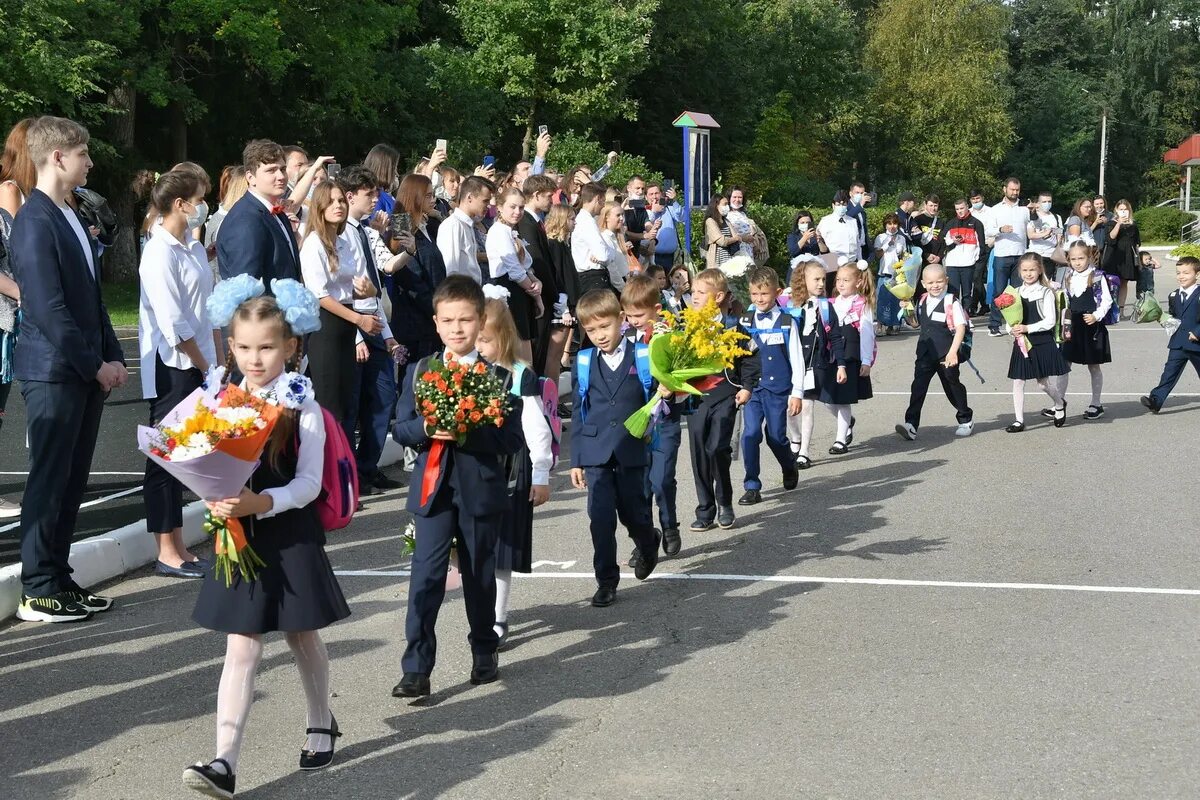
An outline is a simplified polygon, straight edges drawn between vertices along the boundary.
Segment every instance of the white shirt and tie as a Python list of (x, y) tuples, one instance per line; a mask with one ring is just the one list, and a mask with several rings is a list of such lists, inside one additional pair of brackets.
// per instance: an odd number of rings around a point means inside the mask
[(439, 228), (437, 235), (437, 246), (442, 255), (447, 275), (462, 274), (469, 276), (478, 283), (482, 284), (482, 273), (478, 259), (478, 247), (475, 235), (473, 220), (459, 209), (455, 209)]
[[(382, 313), (381, 295), (384, 290), (380, 274), (377, 253), (373, 250), (367, 228), (363, 226), (359, 220), (349, 218), (341, 237), (345, 239), (354, 264), (354, 278), (365, 277), (369, 279), (379, 293), (375, 297), (354, 299), (352, 306), (356, 312), (377, 316), (382, 323), (383, 328), (380, 334), (385, 341), (394, 338), (386, 315)], [(356, 332), (356, 345), (364, 342), (363, 332), (359, 328)]]

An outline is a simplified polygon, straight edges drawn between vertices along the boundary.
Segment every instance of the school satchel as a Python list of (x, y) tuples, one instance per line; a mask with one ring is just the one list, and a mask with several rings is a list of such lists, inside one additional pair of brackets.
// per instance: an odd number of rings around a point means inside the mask
[(321, 491), (316, 501), (316, 509), (323, 528), (326, 532), (345, 528), (353, 518), (359, 499), (359, 483), (355, 456), (341, 424), (329, 411), (321, 407), (326, 432), (321, 485)]
[(1153, 322), (1161, 320), (1162, 315), (1162, 308), (1151, 292), (1145, 292), (1137, 296), (1132, 313), (1132, 318), (1135, 323)]

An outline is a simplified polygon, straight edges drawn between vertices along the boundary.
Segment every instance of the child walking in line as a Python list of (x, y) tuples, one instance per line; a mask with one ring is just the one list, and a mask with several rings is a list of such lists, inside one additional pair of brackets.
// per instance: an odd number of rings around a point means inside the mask
[(1036, 253), (1026, 253), (1017, 264), (1021, 283), (1018, 291), (1023, 307), (1022, 323), (1014, 326), (1006, 326), (1014, 341), (1007, 377), (1013, 379), (1013, 394), (1015, 421), (1005, 429), (1010, 433), (1019, 433), (1025, 430), (1023, 406), (1026, 380), (1036, 380), (1038, 385), (1054, 402), (1051, 411), (1055, 427), (1064, 427), (1066, 420), (1064, 381), (1060, 378), (1069, 371), (1055, 337), (1057, 306), (1055, 294), (1045, 273), (1042, 258)]
[[(1066, 294), (1070, 324), (1068, 328), (1070, 334), (1061, 347), (1067, 361), (1073, 364), (1087, 365), (1091, 381), (1091, 403), (1084, 412), (1085, 419), (1094, 420), (1104, 415), (1104, 407), (1101, 403), (1103, 375), (1100, 365), (1111, 362), (1111, 350), (1106, 321), (1115, 305), (1108, 276), (1096, 267), (1097, 251), (1082, 240), (1076, 240), (1068, 249), (1069, 270), (1066, 274), (1063, 287)], [(1065, 395), (1069, 373), (1062, 376), (1064, 410), (1067, 402)], [(1043, 409), (1042, 415), (1054, 419), (1054, 409)]]
[(519, 335), (507, 304), (507, 288), (485, 284), (484, 292), (488, 297), (484, 324), (475, 343), (482, 360), (511, 371), (512, 376), (511, 394), (518, 400), (525, 446), (517, 455), (517, 473), (511, 508), (500, 527), (496, 542), (496, 617), (495, 628), (499, 641), (498, 649), (504, 649), (508, 636), (508, 611), (513, 572), (530, 573), (532, 568), (533, 509), (547, 502), (550, 496), (549, 477), (553, 463), (552, 432), (543, 413), (542, 399), (536, 374), (526, 363), (518, 360)]
[[(263, 634), (281, 630), (295, 659), (307, 702), (307, 738), (298, 763), (301, 770), (326, 768), (334, 757), (334, 739), (341, 735), (329, 705), (329, 659), (319, 630), (351, 614), (324, 550), (325, 536), (315, 506), (321, 487), (326, 432), (310, 380), (296, 373), (299, 337), (320, 325), (300, 307), (284, 309), (273, 296), (247, 296), (247, 283), (229, 280), (217, 286), (209, 307), (213, 326), (230, 326), (231, 350), (246, 391), (282, 407), (258, 469), (238, 496), (207, 504), (214, 517), (242, 518), (254, 549), (265, 563), (252, 582), (235, 573), (230, 587), (215, 567), (207, 572), (192, 617), (201, 626), (228, 634), (226, 656), (218, 691), (216, 757), (183, 770), (183, 785), (212, 797), (233, 798), (244, 729), (254, 695), (255, 674), (263, 654)], [(281, 286), (295, 281), (272, 281), (278, 295)]]
[(1168, 357), (1159, 385), (1148, 395), (1140, 399), (1141, 404), (1154, 413), (1158, 414), (1189, 362), (1200, 376), (1200, 292), (1197, 288), (1198, 273), (1200, 269), (1200, 260), (1189, 255), (1178, 260), (1176, 270), (1179, 289), (1170, 294), (1168, 300), (1169, 313), (1179, 323), (1170, 336)]
[(835, 286), (838, 296), (831, 302), (821, 307), (822, 324), (828, 334), (832, 366), (825, 367), (825, 374), (817, 380), (820, 400), (837, 420), (837, 435), (828, 453), (835, 455), (845, 454), (853, 440), (855, 420), (851, 412), (851, 406), (872, 397), (870, 373), (876, 354), (876, 340), (872, 306), (860, 292), (864, 284), (858, 264), (850, 263), (840, 267), (836, 274)]
[(827, 334), (821, 322), (821, 304), (828, 302), (825, 298), (826, 275), (824, 267), (821, 263), (811, 262), (793, 272), (791, 286), (792, 291), (789, 312), (797, 320), (805, 366), (803, 404), (799, 415), (787, 417), (788, 435), (798, 470), (811, 468), (810, 446), (815, 424), (815, 410), (819, 392), (819, 382), (832, 365)]

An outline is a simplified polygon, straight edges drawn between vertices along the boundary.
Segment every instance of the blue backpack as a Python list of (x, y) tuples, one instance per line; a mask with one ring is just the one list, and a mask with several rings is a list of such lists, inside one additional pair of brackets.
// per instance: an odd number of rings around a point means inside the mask
[[(590, 385), (591, 366), (596, 349), (591, 347), (578, 352), (576, 359), (576, 400), (579, 410), (579, 418), (581, 422), (586, 421), (588, 408), (587, 397)], [(643, 387), (645, 398), (648, 403), (653, 393), (653, 378), (651, 374), (648, 346), (639, 342), (634, 342), (635, 364), (640, 381)]]

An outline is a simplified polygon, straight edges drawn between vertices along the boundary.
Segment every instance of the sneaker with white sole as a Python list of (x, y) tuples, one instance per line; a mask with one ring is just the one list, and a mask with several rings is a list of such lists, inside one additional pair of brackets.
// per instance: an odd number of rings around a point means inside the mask
[(960, 424), (955, 431), (955, 435), (959, 437), (965, 437), (970, 436), (973, 432), (973, 420), (965, 423)]
[(1084, 411), (1084, 417), (1089, 420), (1093, 420), (1101, 418), (1105, 412), (1104, 406), (1100, 405), (1100, 406), (1091, 405)]
[(113, 605), (113, 600), (93, 593), (71, 582), (68, 589), (61, 594), (68, 597), (76, 604), (92, 612), (103, 612), (109, 610)]
[(0, 519), (10, 519), (19, 517), (21, 514), (21, 505), (4, 499), (0, 499)]
[(45, 597), (30, 597), (23, 595), (16, 615), (22, 621), (59, 623), (86, 621), (92, 617), (92, 612), (73, 601), (66, 593), (61, 593)]
[(909, 423), (905, 423), (896, 425), (895, 428), (896, 433), (903, 438), (909, 441), (914, 441), (917, 437), (917, 431), (915, 427)]

